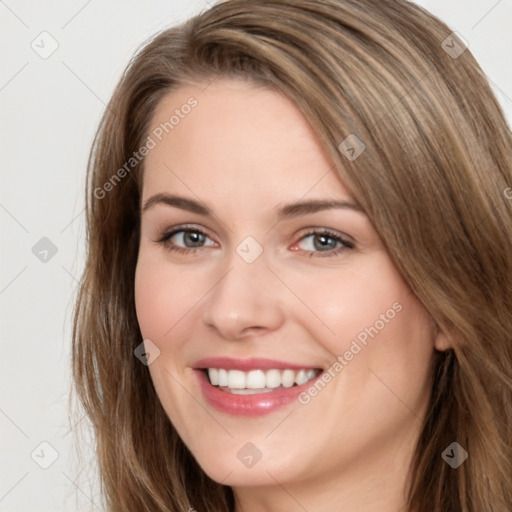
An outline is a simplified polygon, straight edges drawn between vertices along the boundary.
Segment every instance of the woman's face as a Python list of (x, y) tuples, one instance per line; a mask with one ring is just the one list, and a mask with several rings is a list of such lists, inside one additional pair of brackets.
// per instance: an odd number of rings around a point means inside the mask
[[(341, 182), (307, 122), (291, 102), (279, 94), (244, 82), (217, 79), (209, 85), (185, 86), (167, 95), (158, 107), (149, 129), (155, 144), (146, 157), (142, 199), (141, 240), (135, 279), (136, 311), (150, 359), (149, 370), (161, 403), (179, 434), (205, 472), (216, 481), (239, 488), (281, 485), (299, 491), (316, 482), (326, 484), (334, 478), (354, 479), (363, 474), (380, 478), (407, 473), (406, 464), (419, 431), (429, 396), (430, 368), (437, 341), (433, 322), (399, 274), (371, 223)], [(323, 203), (338, 202), (327, 209)]]

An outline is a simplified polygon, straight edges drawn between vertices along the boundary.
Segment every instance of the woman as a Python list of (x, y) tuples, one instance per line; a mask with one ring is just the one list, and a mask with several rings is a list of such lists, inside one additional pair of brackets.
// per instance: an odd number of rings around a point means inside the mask
[(512, 342), (512, 204), (505, 194), (512, 182), (512, 138), (502, 113), (480, 69), (462, 40), (420, 7), (403, 1), (339, 0), (259, 1), (227, 0), (183, 24), (160, 33), (135, 56), (116, 89), (98, 131), (88, 168), (87, 199), (88, 255), (75, 315), (73, 364), (76, 388), (95, 429), (101, 477), (108, 511), (175, 511), (338, 510), (506, 512), (512, 500)]

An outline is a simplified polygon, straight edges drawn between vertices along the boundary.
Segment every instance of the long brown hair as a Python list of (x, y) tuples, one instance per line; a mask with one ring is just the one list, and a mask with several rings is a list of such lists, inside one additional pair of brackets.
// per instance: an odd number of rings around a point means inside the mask
[[(233, 511), (233, 490), (208, 479), (178, 436), (158, 400), (148, 370), (132, 353), (142, 340), (134, 308), (134, 276), (139, 242), (140, 196), (144, 158), (135, 157), (147, 140), (149, 121), (163, 95), (192, 80), (208, 82), (219, 76), (239, 77), (283, 92), (303, 112), (331, 156), (340, 178), (365, 210), (401, 274), (443, 332), (449, 337), (451, 348), (437, 354), (430, 405), (412, 462), (408, 491), (409, 509), (419, 512), (509, 512), (512, 497), (512, 202), (503, 191), (512, 185), (512, 137), (501, 110), (477, 62), (447, 26), (415, 4), (397, 0), (228, 0), (153, 38), (133, 58), (117, 86), (97, 132), (89, 161), (86, 190), (87, 256), (75, 310), (73, 337), (73, 372), (76, 391), (94, 427), (101, 482), (107, 509), (112, 512), (171, 511)], [(457, 441), (470, 457), (455, 470), (442, 459), (443, 451)], [(339, 149), (349, 135), (365, 144), (364, 151), (354, 159)]]

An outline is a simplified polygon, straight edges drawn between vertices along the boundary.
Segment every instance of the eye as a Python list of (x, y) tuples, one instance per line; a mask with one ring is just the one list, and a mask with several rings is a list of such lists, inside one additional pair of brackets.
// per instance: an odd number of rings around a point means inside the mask
[[(334, 256), (347, 249), (351, 249), (355, 247), (354, 243), (344, 238), (337, 233), (326, 229), (320, 229), (318, 230), (312, 230), (303, 236), (291, 249), (295, 251), (299, 250), (307, 254), (311, 257), (325, 257)], [(209, 246), (217, 246), (217, 243), (212, 240), (208, 235), (201, 230), (194, 227), (181, 226), (163, 234), (156, 242), (164, 244), (167, 250), (176, 252), (181, 254), (192, 253)], [(307, 247), (296, 248), (307, 239), (311, 240), (303, 245)], [(204, 243), (210, 240), (210, 243)]]
[(303, 245), (307, 247), (301, 250), (308, 252), (310, 257), (327, 257), (334, 256), (347, 249), (353, 249), (355, 246), (353, 242), (345, 239), (338, 234), (329, 230), (324, 229), (320, 230), (313, 230), (303, 236), (300, 240), (294, 247), (295, 247), (309, 238), (311, 240)]
[[(177, 252), (178, 253), (183, 253), (194, 252), (205, 247), (204, 243), (206, 239), (211, 239), (206, 233), (196, 228), (189, 228), (182, 226), (169, 232), (164, 233), (160, 239), (156, 242), (163, 243), (168, 250)], [(215, 242), (211, 241), (214, 242), (206, 245), (215, 246)], [(183, 244), (184, 246), (176, 245), (178, 244)]]

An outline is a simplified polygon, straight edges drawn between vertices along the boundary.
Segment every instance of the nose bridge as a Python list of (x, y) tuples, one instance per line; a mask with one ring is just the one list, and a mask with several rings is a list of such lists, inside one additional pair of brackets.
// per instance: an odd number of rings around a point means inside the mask
[(283, 320), (282, 304), (280, 300), (279, 282), (267, 266), (267, 258), (262, 246), (251, 237), (246, 237), (223, 263), (222, 276), (208, 295), (204, 308), (203, 321), (217, 330), (221, 336), (227, 339), (237, 339), (249, 331), (257, 330), (262, 332), (277, 329)]

